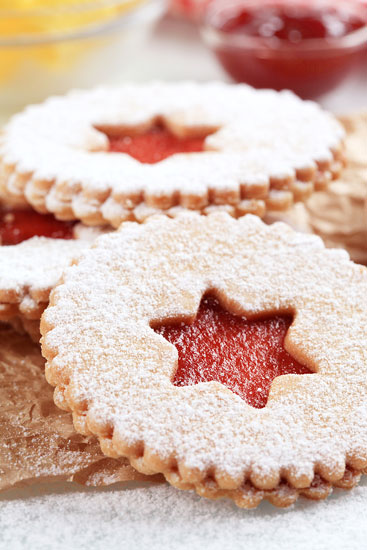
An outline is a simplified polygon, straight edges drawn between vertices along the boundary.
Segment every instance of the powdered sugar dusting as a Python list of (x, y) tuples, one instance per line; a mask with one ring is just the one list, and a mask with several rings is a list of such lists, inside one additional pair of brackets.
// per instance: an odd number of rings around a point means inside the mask
[[(338, 251), (326, 251), (319, 238), (298, 234), (283, 224), (267, 226), (251, 215), (236, 221), (223, 213), (207, 217), (183, 215), (173, 220), (157, 216), (144, 225), (125, 223), (119, 232), (101, 237), (65, 275), (65, 283), (57, 287), (43, 319), (44, 352), (49, 361), (47, 372), (49, 380), (58, 386), (66, 406), (78, 412), (87, 405), (87, 427), (104, 438), (106, 431), (113, 431), (112, 446), (118, 454), (130, 454), (125, 450), (143, 441), (145, 455), (133, 465), (143, 469), (160, 470), (149, 456), (157, 454), (164, 460), (173, 457), (187, 468), (226, 474), (242, 483), (244, 474), (266, 479), (279, 473), (293, 472), (293, 481), (304, 476), (311, 482), (316, 467), (330, 480), (342, 478), (346, 461), (354, 467), (364, 467), (367, 456), (367, 333), (367, 270), (348, 261), (348, 254)], [(273, 383), (265, 409), (255, 410), (217, 382), (177, 388), (170, 382), (177, 359), (177, 350), (149, 327), (153, 323), (179, 318), (194, 318), (203, 293), (212, 290), (230, 312), (250, 316), (292, 311), (295, 318), (286, 338), (285, 349), (316, 373), (308, 376), (291, 375), (277, 378)], [(185, 482), (185, 474), (180, 467), (180, 476)]]
[[(51, 239), (43, 237), (34, 237), (17, 245), (0, 247), (0, 300), (3, 301), (3, 295), (9, 292), (14, 293), (17, 297), (14, 301), (19, 302), (19, 296), (26, 297), (27, 293), (32, 298), (38, 292), (50, 291), (59, 279), (63, 269), (86, 245), (83, 241), (73, 240)], [(38, 301), (36, 295), (34, 300)]]
[(131, 550), (161, 550), (166, 547), (172, 550), (201, 550), (205, 548), (212, 550), (222, 550), (226, 548), (260, 550), (323, 550), (347, 548), (351, 550), (359, 550), (364, 547), (367, 534), (366, 520), (367, 488), (365, 484), (348, 494), (336, 494), (326, 502), (317, 503), (303, 503), (285, 511), (273, 508), (265, 503), (256, 510), (246, 511), (237, 509), (229, 502), (211, 502), (199, 498), (193, 494), (178, 491), (169, 486), (149, 487), (132, 487), (124, 492), (117, 489), (72, 491), (60, 486), (54, 486), (51, 495), (49, 485), (32, 492), (28, 489), (17, 491), (16, 497), (1, 501), (0, 530), (0, 540), (3, 546), (16, 550), (24, 549), (24, 540), (30, 546), (40, 549), (63, 550), (68, 547), (83, 550), (103, 550), (107, 547), (113, 550), (120, 550), (122, 545)]
[(63, 270), (71, 261), (77, 255), (100, 235), (109, 232), (113, 229), (107, 226), (101, 227), (89, 227), (79, 223), (74, 226), (73, 231), (74, 240), (39, 237), (33, 237), (19, 244), (0, 247), (0, 302), (2, 306), (14, 304), (18, 305), (21, 312), (31, 311), (36, 309), (40, 301), (46, 302), (50, 292), (60, 278)]

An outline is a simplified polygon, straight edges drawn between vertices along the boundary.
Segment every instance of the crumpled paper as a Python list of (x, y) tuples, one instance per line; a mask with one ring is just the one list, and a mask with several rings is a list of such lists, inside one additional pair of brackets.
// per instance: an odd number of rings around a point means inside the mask
[(344, 248), (349, 252), (351, 259), (358, 263), (367, 264), (367, 111), (352, 116), (340, 118), (347, 132), (346, 147), (347, 166), (343, 171), (339, 179), (333, 182), (325, 192), (314, 193), (305, 205), (297, 204), (289, 211), (283, 214), (268, 215), (266, 221), (270, 223), (280, 220), (288, 223), (297, 230), (316, 234), (320, 236), (328, 248)]
[(44, 375), (44, 360), (41, 355), (39, 345), (34, 344), (27, 336), (18, 334), (10, 327), (1, 326), (0, 331), (0, 490), (41, 481), (68, 480), (91, 486), (109, 485), (116, 482), (141, 481), (163, 481), (162, 476), (145, 476), (134, 470), (126, 459), (109, 459), (102, 454), (96, 438), (83, 436), (76, 433), (73, 426), (71, 414), (58, 409), (53, 402), (53, 390), (46, 381)]

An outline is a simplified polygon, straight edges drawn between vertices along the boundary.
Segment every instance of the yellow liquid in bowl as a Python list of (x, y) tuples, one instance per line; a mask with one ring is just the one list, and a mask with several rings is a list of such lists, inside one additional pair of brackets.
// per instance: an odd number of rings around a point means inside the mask
[(147, 0), (127, 0), (118, 3), (84, 0), (0, 0), (0, 41), (7, 41), (10, 45), (0, 45), (0, 85), (8, 83), (24, 68), (32, 65), (41, 66), (51, 72), (63, 72), (71, 68), (88, 52), (99, 45), (102, 37), (93, 37), (86, 40), (82, 38), (83, 34), (97, 32), (98, 28), (129, 12), (139, 5), (144, 4)]

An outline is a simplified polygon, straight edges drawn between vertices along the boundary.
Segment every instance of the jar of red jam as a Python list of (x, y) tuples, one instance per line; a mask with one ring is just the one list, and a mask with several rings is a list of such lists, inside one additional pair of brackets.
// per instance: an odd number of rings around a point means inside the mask
[(257, 88), (290, 89), (305, 98), (315, 97), (331, 90), (343, 80), (347, 74), (367, 56), (367, 5), (357, 0), (213, 0), (206, 13), (203, 23), (202, 32), (204, 39), (213, 50), (226, 71), (238, 82), (245, 82)]

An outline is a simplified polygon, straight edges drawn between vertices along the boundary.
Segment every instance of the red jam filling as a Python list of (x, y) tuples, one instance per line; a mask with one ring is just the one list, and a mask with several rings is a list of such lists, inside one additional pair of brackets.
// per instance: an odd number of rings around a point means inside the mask
[(362, 39), (354, 45), (345, 45), (343, 39), (352, 33), (366, 27), (367, 10), (355, 3), (313, 2), (286, 0), (269, 0), (263, 3), (240, 0), (233, 2), (222, 1), (213, 2), (213, 11), (208, 12), (207, 25), (222, 34), (214, 49), (216, 55), (230, 75), (239, 82), (246, 82), (258, 88), (291, 89), (303, 97), (317, 96), (334, 88), (366, 53), (366, 45)]
[(118, 152), (128, 154), (142, 163), (152, 164), (157, 163), (177, 153), (185, 153), (202, 152), (204, 148), (204, 144), (205, 136), (201, 137), (195, 137), (179, 138), (172, 133), (166, 128), (160, 125), (156, 125), (147, 131), (141, 134), (126, 134), (117, 136), (109, 136), (110, 152)]
[(284, 339), (293, 319), (288, 316), (278, 316), (260, 320), (250, 320), (234, 315), (223, 309), (214, 297), (204, 297), (200, 305), (196, 318), (192, 324), (163, 325), (154, 329), (178, 349), (178, 367), (172, 383), (177, 386), (193, 385), (202, 382), (216, 381), (220, 382), (255, 408), (263, 408), (267, 402), (271, 383), (276, 377), (287, 374), (313, 374), (310, 370), (296, 361), (284, 348)]
[(51, 215), (46, 215), (40, 214), (32, 210), (11, 210), (0, 210), (0, 245), (15, 245), (34, 236), (43, 236), (58, 239), (73, 239), (73, 228), (74, 222), (65, 222), (57, 220)]

